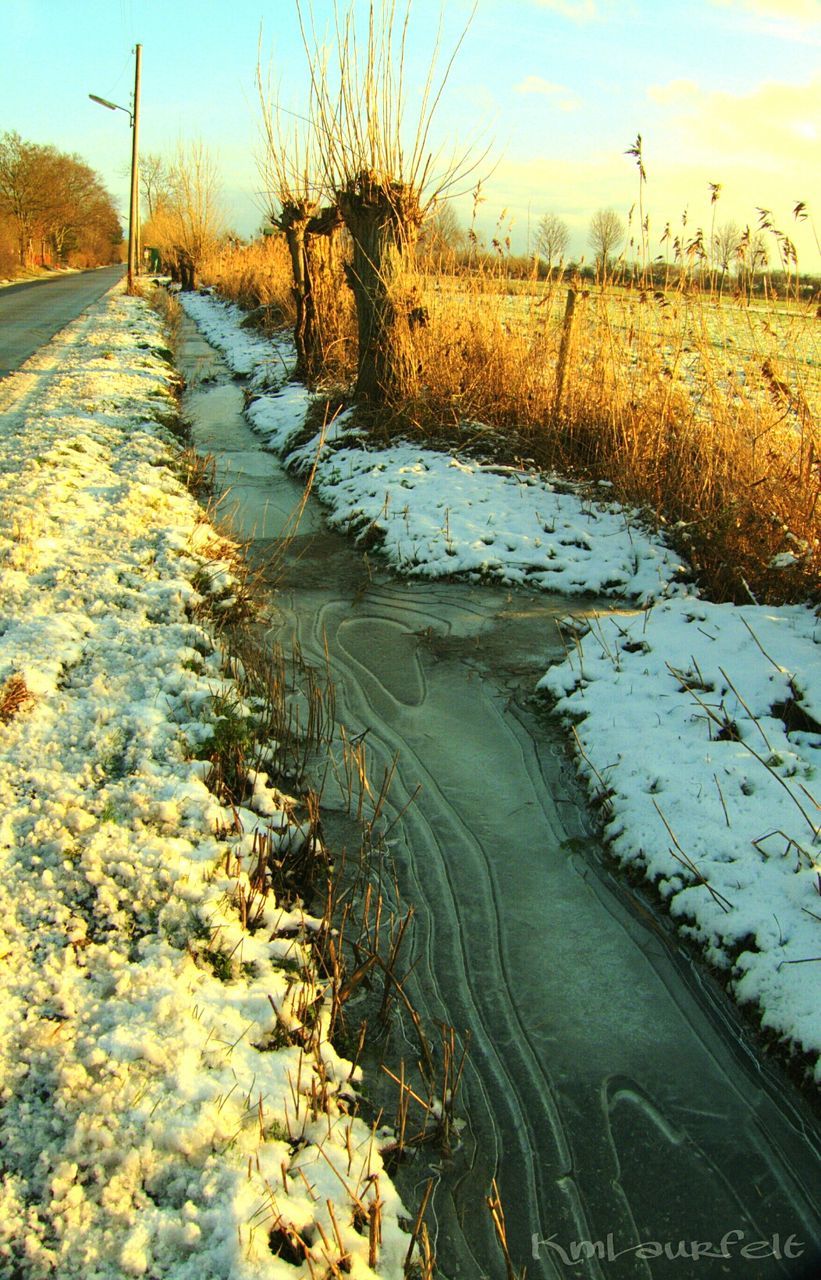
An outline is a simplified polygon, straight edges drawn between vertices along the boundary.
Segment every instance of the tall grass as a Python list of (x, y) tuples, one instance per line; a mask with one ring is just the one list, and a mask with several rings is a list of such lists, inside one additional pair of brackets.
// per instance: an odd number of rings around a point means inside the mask
[[(508, 462), (527, 457), (538, 465), (580, 478), (610, 481), (613, 497), (644, 509), (690, 561), (703, 587), (717, 600), (777, 602), (816, 597), (821, 574), (818, 515), (821, 502), (821, 443), (818, 426), (819, 374), (818, 325), (811, 303), (756, 303), (698, 291), (581, 288), (576, 280), (576, 305), (569, 329), (565, 322), (568, 281), (507, 281), (503, 256), (468, 271), (437, 256), (436, 261), (418, 260), (403, 273), (394, 340), (401, 344), (402, 380), (376, 426), (381, 435), (408, 434), (447, 446), (477, 441)], [(222, 290), (245, 306), (275, 303), (284, 311), (289, 287), (285, 246), (275, 238), (223, 257), (212, 277)], [(339, 268), (328, 280), (323, 304), (337, 327), (337, 357), (325, 381), (350, 382), (355, 371), (356, 330), (351, 297)], [(564, 337), (565, 355), (561, 394), (557, 398), (560, 352)]]
[(281, 325), (293, 323), (295, 314), (290, 263), (287, 247), (282, 236), (269, 236), (244, 246), (226, 242), (215, 248), (202, 263), (202, 278), (217, 288), (221, 295), (249, 311), (264, 307), (274, 313), (274, 322)]
[(528, 456), (541, 466), (585, 478), (610, 481), (616, 498), (645, 509), (691, 562), (701, 582), (715, 599), (783, 601), (815, 595), (821, 578), (819, 535), (821, 452), (817, 416), (819, 389), (817, 322), (808, 305), (758, 311), (698, 294), (687, 296), (610, 289), (578, 290), (572, 320), (566, 321), (566, 285), (533, 285), (529, 292), (499, 294), (496, 280), (439, 278), (420, 278), (417, 286), (424, 303), (426, 324), (405, 327), (402, 337), (408, 348), (403, 367), (413, 372), (393, 413), (401, 426), (434, 435), (449, 425), (457, 439), (478, 420), (502, 431), (506, 456)]
[[(205, 281), (217, 288), (220, 295), (250, 312), (260, 312), (256, 318), (260, 328), (269, 332), (282, 327), (294, 328), (296, 316), (291, 258), (284, 236), (278, 233), (245, 245), (223, 245), (206, 260), (202, 274)], [(335, 242), (327, 237), (315, 237), (312, 250), (313, 264), (312, 286), (321, 327), (321, 344), (323, 359), (322, 385), (347, 386), (356, 372), (356, 324), (353, 297), (345, 282), (345, 260)]]

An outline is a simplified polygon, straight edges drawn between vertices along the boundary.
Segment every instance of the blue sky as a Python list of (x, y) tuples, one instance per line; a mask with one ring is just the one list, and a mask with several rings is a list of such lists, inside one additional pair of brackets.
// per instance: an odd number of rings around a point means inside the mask
[[(821, 235), (821, 0), (480, 0), (437, 117), (441, 142), (457, 148), (477, 137), (491, 147), (479, 227), (489, 236), (504, 210), (503, 229), (522, 252), (542, 213), (555, 211), (569, 223), (573, 253), (585, 253), (588, 223), (596, 209), (610, 205), (625, 217), (638, 192), (635, 165), (623, 152), (641, 132), (648, 178), (646, 198), (654, 241), (669, 219), (675, 234), (687, 207), (687, 227), (710, 229), (709, 181), (723, 184), (716, 219), (755, 224), (756, 206), (766, 206), (798, 245), (802, 264), (821, 271), (821, 260), (810, 226), (793, 222), (793, 203), (807, 201)], [(304, 103), (304, 56), (291, 0), (0, 0), (3, 75), (0, 79), (0, 128), (82, 155), (126, 206), (130, 139), (126, 117), (90, 103), (89, 91), (129, 106), (136, 40), (143, 45), (141, 148), (170, 156), (180, 142), (203, 141), (222, 172), (227, 219), (244, 235), (259, 226), (258, 117), (255, 82), (260, 23), (264, 62), (271, 60), (283, 103), (298, 111)], [(411, 81), (422, 78), (441, 13), (440, 0), (413, 0), (411, 30)], [(447, 0), (442, 49), (450, 50), (473, 8), (466, 0)], [(330, 0), (313, 0), (318, 28), (334, 10)], [(464, 223), (471, 217), (468, 197), (456, 205)]]

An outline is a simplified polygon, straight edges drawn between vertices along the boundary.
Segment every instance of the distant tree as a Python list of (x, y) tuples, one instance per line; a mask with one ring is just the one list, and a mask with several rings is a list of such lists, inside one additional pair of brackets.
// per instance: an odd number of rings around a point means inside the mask
[(49, 199), (42, 221), (42, 229), (57, 261), (68, 261), (72, 256), (86, 264), (111, 260), (114, 246), (120, 242), (122, 234), (119, 217), (113, 200), (103, 185), (101, 178), (77, 156), (57, 153), (51, 156), (46, 175)]
[(546, 213), (539, 222), (536, 231), (536, 250), (546, 260), (548, 269), (548, 277), (552, 274), (553, 264), (563, 260), (569, 240), (569, 231), (565, 222), (554, 213)]
[(466, 248), (467, 235), (460, 223), (452, 204), (445, 202), (440, 202), (426, 214), (421, 230), (419, 248), (441, 265), (443, 259), (451, 259)]
[(163, 202), (167, 202), (171, 196), (172, 180), (171, 167), (165, 159), (155, 153), (147, 153), (140, 156), (139, 173), (139, 181), (147, 219), (152, 218)]
[(200, 142), (186, 146), (181, 144), (174, 160), (167, 165), (167, 189), (157, 192), (154, 211), (143, 230), (143, 239), (152, 243), (159, 250), (173, 277), (178, 280), (186, 291), (194, 291), (204, 258), (217, 246), (224, 230), (217, 170), (208, 152)]
[(0, 214), (6, 225), (14, 228), (19, 266), (38, 256), (44, 259), (50, 252), (57, 261), (66, 261), (73, 253), (90, 264), (111, 260), (114, 245), (121, 239), (120, 223), (114, 203), (98, 175), (76, 155), (68, 155), (51, 146), (25, 142), (16, 132), (0, 136)]
[(731, 266), (736, 260), (737, 253), (742, 237), (741, 228), (734, 222), (730, 221), (723, 224), (719, 224), (713, 231), (711, 239), (711, 255), (714, 269), (721, 272), (719, 287), (719, 297), (723, 291), (726, 276)]
[(24, 266), (32, 253), (33, 243), (41, 232), (43, 220), (49, 201), (45, 171), (50, 162), (52, 149), (25, 142), (17, 132), (8, 132), (0, 136), (0, 211), (8, 217), (15, 228), (19, 265)]
[(0, 213), (0, 279), (12, 275), (18, 262), (18, 254), (15, 228), (13, 222), (6, 214)]
[(611, 208), (597, 210), (591, 220), (588, 240), (595, 253), (597, 273), (603, 282), (612, 266), (612, 258), (624, 242), (626, 233), (624, 225), (618, 214)]

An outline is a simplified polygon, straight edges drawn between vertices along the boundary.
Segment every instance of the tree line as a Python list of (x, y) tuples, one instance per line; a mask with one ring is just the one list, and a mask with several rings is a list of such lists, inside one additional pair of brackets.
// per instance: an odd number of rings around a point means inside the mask
[(17, 269), (35, 265), (68, 265), (88, 267), (119, 261), (122, 241), (122, 228), (116, 204), (98, 175), (78, 155), (64, 153), (51, 145), (28, 142), (16, 132), (5, 132), (0, 137), (0, 273), (11, 274)]

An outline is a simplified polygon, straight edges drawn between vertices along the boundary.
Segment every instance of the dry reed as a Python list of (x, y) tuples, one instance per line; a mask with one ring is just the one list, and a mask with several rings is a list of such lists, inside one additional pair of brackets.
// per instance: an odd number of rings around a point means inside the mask
[[(585, 289), (576, 281), (576, 303), (570, 328), (566, 322), (567, 285), (557, 281), (508, 281), (500, 264), (468, 271), (417, 262), (401, 279), (403, 320), (395, 326), (395, 340), (402, 344), (402, 381), (377, 423), (379, 432), (464, 447), (478, 442), (508, 462), (526, 458), (545, 469), (612, 484), (612, 497), (643, 510), (689, 560), (701, 584), (714, 599), (775, 603), (816, 597), (821, 573), (818, 514), (821, 491), (821, 443), (818, 425), (817, 321), (810, 306), (785, 302), (779, 307), (695, 292)], [(272, 240), (225, 257), (211, 278), (227, 295), (250, 306), (276, 295), (271, 280), (288, 281), (272, 269), (285, 252)], [(326, 282), (322, 310), (334, 315), (335, 353), (322, 383), (350, 382), (355, 371), (356, 332), (351, 296), (339, 274)]]
[[(691, 563), (700, 582), (716, 600), (777, 602), (813, 598), (821, 578), (818, 512), (821, 493), (821, 443), (818, 426), (817, 322), (809, 306), (783, 304), (780, 314), (739, 301), (619, 289), (588, 291), (575, 282), (576, 308), (567, 311), (567, 289), (554, 282), (501, 292), (497, 273), (430, 275), (420, 272), (403, 286), (417, 294), (422, 323), (404, 325), (399, 334), (407, 349), (401, 366), (408, 372), (401, 397), (385, 409), (394, 430), (463, 445), (477, 438), (509, 460), (526, 457), (545, 469), (610, 484), (613, 498), (641, 509)], [(477, 432), (476, 423), (495, 429)]]

